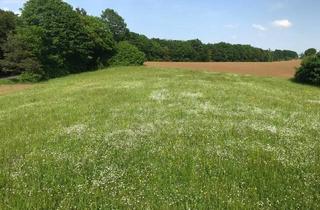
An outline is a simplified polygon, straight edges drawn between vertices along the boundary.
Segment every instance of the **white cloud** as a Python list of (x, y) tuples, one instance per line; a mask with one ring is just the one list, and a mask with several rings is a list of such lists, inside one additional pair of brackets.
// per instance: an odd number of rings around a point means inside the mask
[(273, 25), (276, 27), (283, 28), (289, 28), (293, 25), (289, 20), (285, 19), (281, 20), (277, 20), (273, 21)]
[(267, 28), (261, 25), (257, 24), (253, 24), (252, 27), (255, 29), (262, 31), (266, 31), (267, 29)]

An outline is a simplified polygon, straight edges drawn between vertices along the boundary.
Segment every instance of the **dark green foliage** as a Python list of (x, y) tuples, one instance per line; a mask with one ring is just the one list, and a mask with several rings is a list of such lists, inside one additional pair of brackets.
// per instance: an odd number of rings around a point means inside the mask
[(308, 49), (304, 52), (304, 56), (312, 56), (317, 54), (317, 50), (314, 48), (309, 48), (311, 49)]
[(22, 82), (31, 82), (33, 83), (41, 81), (44, 78), (43, 75), (34, 73), (27, 71), (25, 72), (23, 72), (19, 77), (19, 81)]
[(298, 82), (310, 84), (320, 86), (320, 56), (318, 55), (313, 55), (309, 56), (306, 56), (303, 60), (301, 66), (296, 73), (295, 78), (296, 81)]
[(110, 65), (115, 66), (134, 66), (143, 65), (143, 64), (145, 60), (145, 56), (138, 48), (126, 41), (124, 41), (119, 43), (118, 43), (116, 48), (117, 52), (115, 56), (110, 60)]
[(113, 34), (115, 40), (119, 42), (124, 40), (127, 38), (129, 31), (127, 28), (127, 26), (124, 20), (118, 13), (111, 9), (107, 9), (103, 11), (101, 17), (104, 22), (108, 25), (110, 29)]
[[(82, 58), (86, 57), (85, 48), (81, 44), (79, 38), (87, 38), (84, 32), (84, 28), (81, 24), (80, 17), (73, 11), (71, 6), (59, 0), (31, 0), (26, 3), (24, 8), (22, 11), (22, 17), (25, 27), (36, 26), (41, 28), (44, 32), (42, 39), (44, 39), (44, 43), (39, 50), (40, 51), (39, 58), (46, 72), (46, 76), (50, 78), (68, 74), (71, 71), (77, 69), (85, 69)], [(76, 65), (79, 61), (79, 66)]]
[[(0, 9), (0, 62), (4, 57), (4, 49), (3, 51), (4, 45), (7, 41), (8, 36), (16, 27), (17, 20), (17, 16), (12, 12), (8, 11), (5, 11)], [(7, 74), (3, 71), (1, 65), (0, 68), (0, 76), (3, 76)]]
[(37, 50), (42, 43), (42, 40), (37, 38), (43, 33), (39, 28), (35, 27), (28, 28), (24, 28), (18, 29), (17, 34), (10, 34), (7, 41), (4, 45), (4, 59), (0, 63), (6, 75), (17, 75), (23, 73), (27, 74), (31, 77), (40, 79), (43, 78), (44, 74), (41, 63), (39, 61), (36, 55), (38, 54)]
[(299, 57), (299, 56), (296, 52), (288, 50), (276, 50), (272, 52), (272, 61), (285, 61), (289, 60), (298, 59)]
[(168, 53), (169, 53), (167, 48), (162, 47), (157, 41), (150, 39), (143, 35), (138, 34), (133, 32), (130, 32), (128, 36), (128, 41), (135, 46), (146, 55), (146, 59), (150, 61), (150, 60), (157, 61), (166, 60), (170, 59)]
[(85, 31), (89, 38), (88, 44), (88, 56), (89, 54), (88, 64), (87, 64), (89, 68), (97, 68), (104, 67), (107, 63), (110, 58), (115, 54), (115, 43), (108, 27), (101, 19), (93, 16), (81, 15), (82, 22), (85, 27)]
[(81, 15), (86, 16), (87, 16), (87, 11), (83, 8), (76, 8), (76, 12)]
[[(71, 6), (60, 0), (31, 0), (26, 3), (24, 8), (22, 11), (22, 19), (24, 23), (24, 27), (29, 27), (36, 26), (42, 29), (44, 33), (39, 39), (43, 39), (43, 45), (40, 45), (38, 57), (48, 78), (56, 77), (70, 73), (75, 73), (84, 71), (95, 68), (99, 65), (104, 62), (105, 58), (112, 55), (113, 42), (111, 36), (98, 20), (94, 18), (88, 17), (73, 10)], [(105, 54), (101, 57), (101, 51)], [(102, 41), (101, 39), (106, 39)]]
[(201, 61), (234, 62), (239, 61), (248, 62), (246, 61), (260, 62), (288, 60), (297, 59), (299, 55), (295, 52), (287, 50), (281, 50), (271, 51), (253, 47), (249, 45), (234, 45), (226, 43), (208, 44), (204, 44), (199, 40), (180, 41), (176, 40), (149, 39), (145, 36), (134, 33), (130, 33), (129, 38), (129, 42), (137, 47), (146, 54), (146, 59), (150, 61)]
[(242, 62), (249, 61), (259, 62), (264, 61), (269, 61), (269, 51), (264, 50), (257, 48), (255, 48), (249, 45), (234, 45), (226, 43), (219, 43), (217, 44), (209, 45), (210, 52), (212, 61), (226, 62), (229, 61), (233, 62), (240, 61), (244, 61)]
[(188, 41), (191, 46), (193, 50), (194, 58), (197, 61), (201, 61), (205, 62), (206, 61), (210, 61), (210, 54), (207, 45), (204, 44), (198, 39), (194, 40), (192, 40)]
[[(14, 30), (16, 27), (17, 20), (17, 16), (12, 12), (8, 11), (4, 11), (0, 9), (0, 46), (2, 46), (7, 40), (7, 38), (10, 32)], [(0, 59), (4, 58), (3, 57), (3, 52), (0, 48)]]
[(165, 53), (163, 58), (165, 58), (163, 60), (169, 59), (171, 61), (209, 61), (209, 57), (207, 56), (208, 54), (206, 50), (206, 45), (205, 45), (199, 40), (180, 41), (176, 40), (169, 40), (153, 39), (154, 42), (159, 44), (162, 49), (161, 53)]

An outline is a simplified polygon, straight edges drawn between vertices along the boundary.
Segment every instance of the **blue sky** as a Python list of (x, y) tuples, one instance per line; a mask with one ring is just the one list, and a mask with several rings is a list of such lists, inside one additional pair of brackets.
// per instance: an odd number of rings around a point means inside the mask
[[(198, 38), (204, 42), (216, 43), (222, 41), (233, 43), (248, 44), (266, 49), (290, 49), (301, 52), (308, 48), (313, 47), (320, 49), (320, 28), (318, 25), (320, 18), (320, 0), (65, 0), (75, 7), (80, 7), (85, 8), (91, 15), (99, 15), (104, 8), (112, 8), (119, 12), (120, 15), (124, 17), (131, 31), (141, 33), (151, 37), (186, 40)], [(0, 8), (18, 11), (22, 7), (25, 0), (0, 0)]]

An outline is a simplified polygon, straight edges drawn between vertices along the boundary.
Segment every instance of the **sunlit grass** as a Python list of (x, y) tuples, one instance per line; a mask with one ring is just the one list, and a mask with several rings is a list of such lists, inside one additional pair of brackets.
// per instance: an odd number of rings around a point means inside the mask
[(283, 79), (261, 78), (246, 76), (177, 70), (154, 69), (142, 67), (113, 68), (113, 69), (75, 75), (39, 84), (30, 89), (0, 97), (0, 209), (121, 209), (125, 208), (152, 209), (240, 209), (320, 209), (320, 88), (299, 85)]

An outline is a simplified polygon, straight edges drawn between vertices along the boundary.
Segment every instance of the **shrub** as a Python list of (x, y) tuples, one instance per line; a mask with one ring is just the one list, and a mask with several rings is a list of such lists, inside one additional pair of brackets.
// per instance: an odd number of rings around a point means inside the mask
[(38, 82), (43, 79), (43, 75), (34, 73), (35, 72), (30, 72), (26, 71), (28, 72), (23, 72), (19, 77), (19, 81), (24, 82), (30, 82), (35, 83), (33, 82)]
[(320, 55), (314, 55), (312, 56), (308, 56), (303, 59), (301, 66), (296, 73), (295, 78), (296, 81), (298, 82), (305, 83), (309, 84), (316, 85), (320, 86)]
[(124, 41), (117, 44), (116, 48), (117, 52), (115, 56), (112, 57), (110, 61), (110, 65), (115, 66), (134, 66), (143, 65), (143, 64), (145, 60), (145, 54), (138, 50), (138, 48), (132, 45), (128, 42)]

